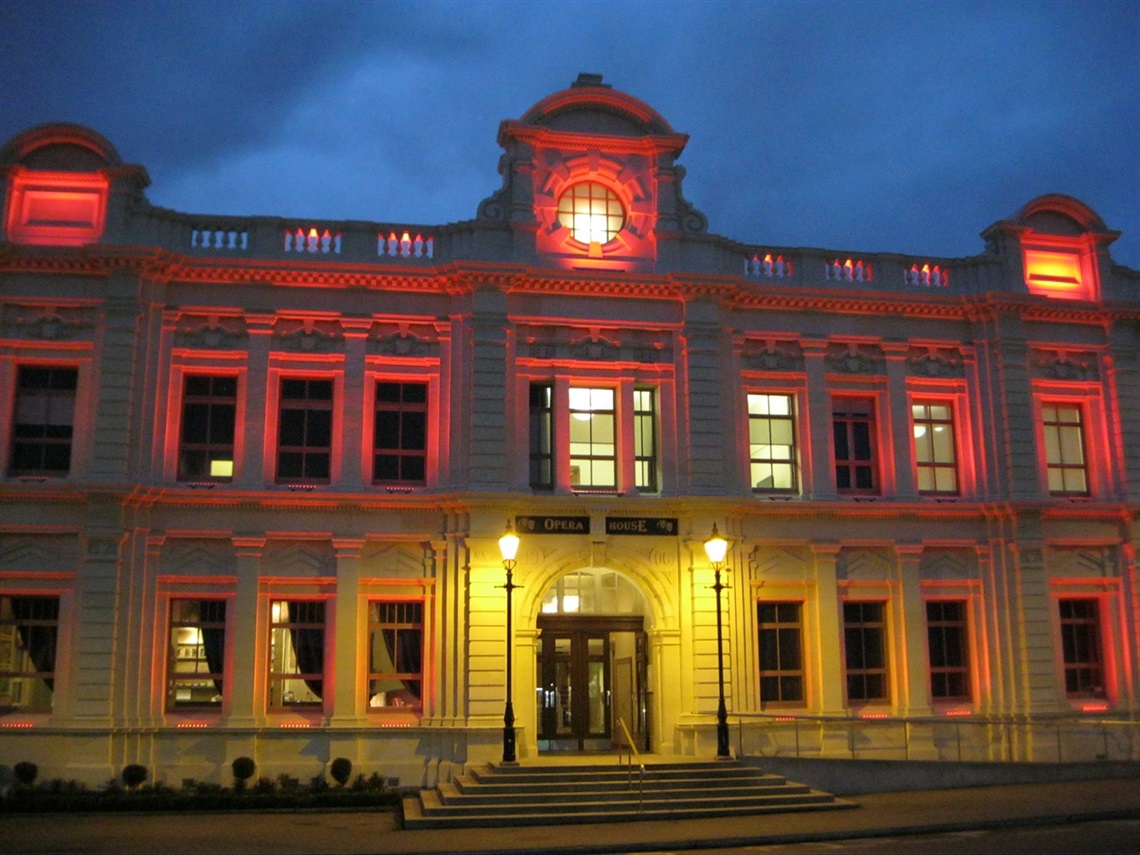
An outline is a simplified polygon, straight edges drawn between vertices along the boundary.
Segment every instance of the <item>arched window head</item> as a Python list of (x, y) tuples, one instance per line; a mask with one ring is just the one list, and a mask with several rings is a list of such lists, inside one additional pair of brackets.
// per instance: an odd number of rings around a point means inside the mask
[(617, 195), (607, 187), (599, 183), (587, 181), (575, 184), (567, 189), (559, 199), (558, 218), (562, 225), (568, 227), (576, 240), (586, 244), (595, 243), (604, 244), (614, 239), (625, 223), (625, 210)]

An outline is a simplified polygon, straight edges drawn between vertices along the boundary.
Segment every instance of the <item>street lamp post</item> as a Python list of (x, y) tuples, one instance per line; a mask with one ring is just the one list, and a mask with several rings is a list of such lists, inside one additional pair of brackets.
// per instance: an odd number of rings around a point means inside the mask
[(706, 554), (714, 570), (714, 584), (711, 588), (715, 591), (716, 599), (718, 687), (719, 693), (717, 715), (717, 759), (726, 759), (730, 758), (729, 745), (729, 736), (724, 686), (722, 613), (721, 608), (721, 592), (730, 586), (722, 583), (721, 574), (729, 542), (720, 535), (714, 522), (712, 534), (704, 544)]
[(512, 696), (512, 649), (513, 643), (512, 620), (512, 593), (518, 586), (513, 583), (513, 572), (516, 565), (516, 557), (520, 539), (514, 530), (512, 522), (508, 520), (506, 531), (498, 540), (507, 582), (502, 586), (506, 591), (506, 693), (504, 717), (502, 762), (507, 765), (516, 763), (514, 716)]

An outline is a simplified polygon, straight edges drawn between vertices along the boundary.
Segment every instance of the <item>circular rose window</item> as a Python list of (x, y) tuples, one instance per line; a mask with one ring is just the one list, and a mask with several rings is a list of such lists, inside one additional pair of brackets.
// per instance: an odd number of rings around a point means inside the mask
[(613, 239), (625, 224), (625, 211), (616, 194), (606, 186), (593, 182), (582, 182), (569, 187), (559, 199), (558, 218), (562, 225), (568, 227), (576, 240), (587, 244), (596, 242), (604, 245)]

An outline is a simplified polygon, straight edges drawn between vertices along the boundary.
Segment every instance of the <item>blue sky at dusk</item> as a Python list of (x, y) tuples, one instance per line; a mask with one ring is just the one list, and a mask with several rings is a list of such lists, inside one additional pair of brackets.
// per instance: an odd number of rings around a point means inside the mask
[(1140, 269), (1140, 2), (1002, 0), (998, 2), (669, 2), (334, 2), (279, 0), (166, 2), (3, 0), (0, 4), (0, 140), (47, 121), (87, 124), (110, 139), (125, 161), (144, 165), (153, 179), (147, 197), (156, 205), (197, 213), (279, 216), (431, 225), (474, 218), (478, 203), (498, 188), (498, 122), (519, 117), (536, 101), (569, 85), (581, 71), (603, 74), (607, 83), (650, 104), (691, 140), (680, 161), (687, 169), (684, 195), (709, 218), (709, 230), (748, 244), (942, 256), (970, 256), (984, 250), (978, 232), (1043, 193), (1068, 193), (1090, 205), (1121, 238), (1110, 248), (1117, 262)]

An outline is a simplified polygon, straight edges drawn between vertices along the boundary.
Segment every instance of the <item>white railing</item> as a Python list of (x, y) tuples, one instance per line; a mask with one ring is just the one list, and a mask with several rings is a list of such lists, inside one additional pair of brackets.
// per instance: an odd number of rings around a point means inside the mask
[(248, 230), (244, 228), (209, 228), (193, 227), (191, 231), (190, 246), (195, 249), (212, 249), (234, 251), (246, 251), (249, 246), (249, 237)]
[(933, 265), (926, 263), (919, 265), (915, 263), (908, 268), (904, 268), (904, 281), (907, 286), (945, 287), (949, 285), (949, 272), (937, 264)]
[(825, 280), (871, 282), (873, 278), (873, 265), (869, 262), (865, 262), (861, 259), (853, 261), (850, 257), (843, 261), (837, 258), (832, 261), (825, 263)]
[(784, 278), (791, 277), (793, 273), (793, 266), (791, 258), (786, 258), (781, 254), (777, 254), (774, 258), (771, 253), (766, 253), (762, 258), (758, 253), (744, 259), (745, 277)]
[[(770, 745), (769, 755), (782, 754), (790, 747), (796, 756), (819, 757), (825, 741), (832, 752), (845, 739), (849, 758), (888, 759), (889, 754), (909, 760), (916, 745), (935, 746), (941, 751), (952, 747), (952, 756), (938, 759), (1070, 762), (1080, 760), (1140, 760), (1140, 720), (1134, 717), (1098, 718), (1077, 715), (993, 716), (964, 715), (877, 717), (807, 715), (762, 713), (732, 713), (737, 722), (739, 756), (746, 756), (746, 745), (756, 744), (755, 755), (764, 756), (763, 743)], [(1022, 756), (1027, 745), (1033, 745), (1033, 756)], [(785, 741), (790, 729), (793, 742), (789, 747)], [(1047, 745), (1053, 746), (1048, 756), (1042, 756)]]

